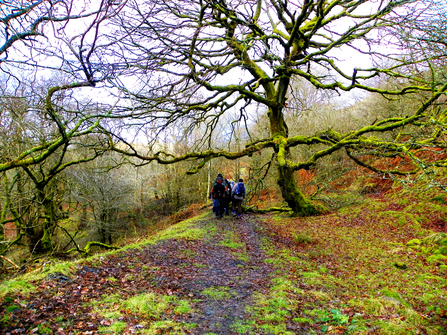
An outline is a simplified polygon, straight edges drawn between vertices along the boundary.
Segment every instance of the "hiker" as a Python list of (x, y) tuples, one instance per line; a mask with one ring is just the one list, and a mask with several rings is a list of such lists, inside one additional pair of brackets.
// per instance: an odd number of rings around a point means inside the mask
[(233, 214), (233, 216), (236, 211), (235, 210), (235, 201), (233, 196), (234, 196), (233, 192), (232, 191), (235, 184), (235, 182), (231, 181), (230, 182), (230, 190), (231, 190), (229, 202), (231, 203), (231, 211)]
[(213, 201), (213, 212), (215, 213), (215, 217), (218, 218), (222, 218), (222, 217), (224, 210), (224, 204), (225, 192), (227, 191), (227, 187), (225, 187), (223, 183), (223, 179), (221, 174), (219, 174), (216, 179), (212, 186), (210, 197)]
[(224, 209), (225, 215), (229, 215), (229, 210), (231, 199), (231, 190), (232, 190), (230, 181), (228, 179), (224, 178), (223, 180), (223, 184), (226, 188), (226, 190), (224, 200)]
[(244, 200), (246, 191), (245, 190), (245, 186), (243, 183), (243, 179), (239, 179), (239, 181), (237, 184), (235, 183), (232, 189), (233, 199), (233, 216), (240, 218), (242, 213), (242, 201)]
[[(217, 181), (220, 180), (222, 185), (225, 187), (225, 194), (224, 198), (228, 198), (229, 199), (231, 198), (231, 194), (230, 185), (227, 179), (226, 180), (220, 172), (213, 183), (212, 188), (216, 185)], [(224, 213), (228, 215), (229, 215), (229, 201), (229, 200), (224, 199), (222, 204), (220, 207), (220, 213), (222, 217)], [(208, 198), (211, 198), (211, 194), (210, 197)]]

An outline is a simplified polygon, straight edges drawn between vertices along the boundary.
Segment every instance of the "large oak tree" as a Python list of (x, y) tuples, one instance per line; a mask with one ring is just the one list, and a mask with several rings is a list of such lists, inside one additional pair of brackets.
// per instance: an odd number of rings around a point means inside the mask
[[(116, 66), (127, 71), (128, 76), (116, 84), (130, 101), (134, 127), (141, 131), (161, 133), (174, 124), (183, 124), (186, 134), (200, 127), (205, 134), (193, 151), (178, 157), (167, 151), (154, 151), (144, 154), (123, 137), (117, 136), (113, 139), (115, 150), (146, 160), (167, 164), (185, 160), (198, 160), (196, 171), (212, 158), (224, 156), (228, 159), (237, 159), (268, 148), (274, 149), (274, 159), (278, 172), (278, 182), (285, 200), (296, 215), (312, 215), (320, 212), (298, 188), (294, 175), (295, 170), (312, 168), (319, 159), (344, 149), (353, 160), (376, 171), (385, 173), (363, 158), (378, 155), (385, 157), (408, 156), (416, 169), (425, 166), (414, 151), (432, 145), (443, 146), (445, 108), (435, 106), (447, 88), (440, 66), (446, 55), (445, 50), (426, 30), (421, 18), (436, 18), (436, 6), (424, 1), (410, 0), (244, 0), (188, 0), (182, 1), (160, 0), (128, 0), (126, 9), (115, 20), (115, 29), (109, 33), (119, 44), (119, 48), (110, 48), (107, 53), (117, 61)], [(405, 95), (420, 93), (422, 98), (405, 117), (378, 118), (375, 122), (346, 133), (337, 132), (331, 129), (308, 136), (290, 133), (284, 117), (293, 76), (299, 77), (321, 90), (330, 90), (337, 93), (359, 90), (395, 99)], [(210, 148), (207, 144), (223, 115), (237, 108), (240, 112), (239, 121), (248, 119), (255, 104), (264, 108), (269, 122), (270, 137), (248, 141), (244, 149), (232, 152)], [(432, 127), (420, 138), (400, 136), (386, 139), (379, 134), (406, 128), (415, 125)], [(295, 161), (289, 152), (291, 148), (302, 145), (317, 148), (303, 161)], [(399, 84), (390, 88), (377, 85), (391, 77)], [(426, 49), (427, 45), (439, 44), (439, 48)], [(393, 176), (409, 172), (393, 171)]]

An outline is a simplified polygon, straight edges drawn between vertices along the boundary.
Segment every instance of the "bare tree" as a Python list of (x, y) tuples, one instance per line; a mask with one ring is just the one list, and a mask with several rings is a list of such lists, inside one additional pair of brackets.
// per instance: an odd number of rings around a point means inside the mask
[[(182, 122), (191, 133), (197, 126), (205, 129), (204, 135), (191, 152), (180, 155), (154, 147), (144, 154), (129, 142), (118, 136), (113, 139), (114, 150), (145, 160), (168, 164), (186, 160), (199, 160), (192, 174), (214, 158), (238, 159), (260, 150), (273, 150), (279, 185), (284, 199), (296, 215), (312, 215), (320, 212), (297, 187), (294, 171), (311, 168), (322, 158), (344, 149), (353, 160), (380, 173), (387, 173), (361, 160), (365, 153), (387, 158), (397, 154), (410, 156), (417, 169), (422, 167), (420, 160), (414, 158), (412, 151), (417, 147), (442, 144), (444, 129), (441, 125), (445, 111), (436, 110), (433, 106), (447, 89), (446, 79), (438, 76), (425, 78), (419, 74), (437, 66), (447, 55), (432, 49), (427, 54), (421, 44), (409, 44), (402, 40), (403, 28), (424, 15), (431, 18), (436, 14), (427, 3), (414, 0), (386, 0), (377, 2), (358, 0), (301, 0), (292, 2), (280, 0), (203, 0), (174, 2), (162, 0), (130, 0), (120, 16), (115, 17), (115, 28), (110, 35), (120, 42), (108, 51), (134, 80), (114, 81), (132, 103), (133, 129), (139, 132), (150, 130), (160, 135), (173, 123)], [(359, 90), (394, 98), (425, 91), (426, 97), (404, 117), (379, 118), (371, 124), (365, 123), (353, 131), (341, 132), (329, 129), (309, 135), (290, 132), (285, 115), (288, 94), (294, 77), (298, 77), (322, 91), (329, 91), (333, 94)], [(268, 138), (255, 138), (247, 131), (245, 148), (234, 151), (214, 149), (207, 143), (224, 115), (236, 107), (240, 112), (237, 121), (244, 123), (249, 119), (255, 103), (263, 107), (268, 120), (269, 132)], [(433, 135), (418, 139), (416, 143), (396, 138), (388, 140), (377, 140), (375, 135), (422, 123), (433, 128)], [(309, 146), (314, 151), (302, 161), (292, 160), (289, 149), (297, 146)], [(374, 78), (394, 77), (402, 84), (397, 88), (383, 88), (376, 86)], [(426, 32), (427, 26), (422, 23), (416, 30), (403, 30), (412, 37)], [(354, 54), (360, 57), (347, 62), (342, 60)], [(407, 171), (392, 171), (393, 175), (400, 174), (406, 175)], [(436, 125), (429, 126), (434, 117)]]
[(93, 216), (93, 220), (90, 226), (96, 233), (102, 243), (107, 243), (112, 244), (113, 238), (116, 235), (118, 226), (123, 223), (118, 222), (119, 213), (133, 207), (132, 197), (134, 189), (133, 180), (125, 173), (119, 169), (109, 170), (117, 164), (113, 157), (103, 156), (103, 157), (79, 168), (71, 171), (70, 174), (72, 180), (70, 193), (74, 198), (82, 204), (89, 207)]
[[(25, 234), (30, 242), (30, 250), (40, 252), (53, 250), (52, 237), (60, 218), (58, 205), (62, 199), (60, 185), (55, 182), (61, 173), (71, 166), (93, 160), (107, 150), (107, 141), (104, 141), (102, 122), (110, 114), (110, 105), (91, 98), (92, 93), (111, 73), (110, 69), (101, 63), (101, 50), (107, 43), (101, 39), (100, 31), (107, 20), (121, 10), (122, 6), (116, 5), (104, 0), (92, 7), (89, 1), (55, 0), (41, 0), (19, 1), (15, 0), (0, 4), (0, 23), (2, 30), (0, 37), (0, 74), (3, 80), (0, 89), (0, 121), (3, 126), (0, 133), (0, 171), (4, 173), (5, 180), (10, 179), (9, 191), (13, 192), (21, 180), (27, 179), (28, 193), (18, 192), (19, 200), (29, 205), (16, 208), (10, 200), (10, 207), (2, 209), (10, 214), (3, 217), (2, 224), (12, 218), (21, 232), (19, 238)], [(72, 154), (80, 148), (83, 152), (77, 156)], [(25, 214), (30, 220), (22, 220)]]
[[(61, 176), (68, 167), (90, 161), (103, 154), (105, 150), (100, 150), (101, 135), (89, 130), (89, 139), (84, 136), (76, 136), (54, 149), (51, 155), (40, 161), (27, 165), (19, 165), (3, 171), (6, 199), (4, 203), (2, 225), (13, 220), (20, 233), (17, 241), (23, 236), (28, 237), (29, 247), (32, 252), (50, 251), (53, 247), (52, 238), (59, 220), (64, 217), (64, 213), (60, 209), (63, 198), (64, 190)], [(0, 101), (2, 112), (0, 120), (3, 126), (0, 136), (1, 155), (2, 159), (7, 160), (20, 155), (30, 147), (38, 146), (60, 136), (59, 128), (48, 117), (44, 110), (39, 109), (37, 102), (32, 109), (32, 102), (22, 97), (3, 97)], [(60, 116), (70, 120), (72, 111), (64, 106), (61, 98), (59, 108), (65, 107), (65, 111), (57, 110)], [(108, 143), (103, 136), (102, 138), (103, 143)], [(34, 97), (38, 96), (38, 92), (34, 91)], [(78, 109), (77, 114), (83, 111)], [(91, 149), (93, 145), (96, 149)]]
[[(89, 1), (55, 0), (38, 0), (22, 1), (12, 0), (0, 5), (0, 19), (2, 31), (0, 38), (0, 69), (3, 83), (0, 87), (0, 98), (4, 100), (13, 99), (26, 101), (28, 105), (28, 115), (35, 111), (34, 115), (54, 127), (55, 132), (49, 137), (36, 139), (14, 155), (2, 155), (0, 162), (0, 172), (19, 167), (28, 167), (35, 164), (41, 164), (57, 150), (62, 149), (82, 137), (100, 131), (100, 121), (111, 115), (110, 106), (92, 99), (92, 89), (96, 88), (113, 74), (114, 69), (102, 60), (102, 49), (106, 48), (109, 42), (102, 39), (101, 31), (106, 22), (122, 9), (122, 5), (116, 5), (109, 1), (102, 0), (92, 9)], [(14, 122), (10, 113), (4, 112), (2, 118), (8, 123)], [(34, 92), (36, 87), (46, 91)], [(42, 85), (43, 80), (48, 83)]]

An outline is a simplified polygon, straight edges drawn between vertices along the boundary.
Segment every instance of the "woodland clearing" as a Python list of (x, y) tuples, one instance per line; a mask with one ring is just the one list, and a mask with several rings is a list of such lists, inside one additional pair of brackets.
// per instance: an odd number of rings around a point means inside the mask
[(446, 262), (447, 236), (445, 232), (446, 198), (438, 195), (432, 189), (431, 194), (414, 193), (404, 189), (394, 189), (384, 194), (373, 194), (365, 201), (325, 215), (303, 218), (293, 218), (285, 214), (246, 214), (240, 221), (228, 216), (220, 220), (213, 219), (210, 211), (174, 225), (142, 242), (116, 251), (96, 255), (78, 262), (60, 263), (1, 283), (0, 334), (73, 334), (376, 334), (442, 334), (447, 332), (447, 267)]

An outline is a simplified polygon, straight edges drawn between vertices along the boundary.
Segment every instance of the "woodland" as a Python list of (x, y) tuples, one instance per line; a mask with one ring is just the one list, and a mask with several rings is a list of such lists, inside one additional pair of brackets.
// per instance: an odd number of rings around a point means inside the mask
[[(0, 226), (0, 334), (161, 334), (447, 334), (447, 151), (447, 4), (438, 0), (8, 0), (0, 2)], [(243, 178), (247, 189), (243, 218), (212, 219), (209, 188), (218, 173), (233, 181)]]

